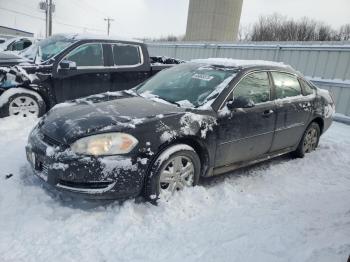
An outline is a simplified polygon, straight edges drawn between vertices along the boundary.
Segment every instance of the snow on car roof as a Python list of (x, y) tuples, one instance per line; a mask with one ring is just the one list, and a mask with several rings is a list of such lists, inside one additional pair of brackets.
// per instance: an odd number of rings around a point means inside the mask
[(217, 65), (228, 67), (243, 67), (262, 66), (267, 66), (280, 67), (292, 69), (289, 65), (287, 65), (281, 62), (268, 61), (262, 60), (243, 60), (227, 58), (209, 58), (205, 59), (195, 59), (191, 60), (191, 62), (202, 63), (208, 64)]
[(91, 34), (72, 34), (66, 33), (68, 34), (60, 34), (68, 38), (74, 39), (77, 40), (84, 40), (88, 39), (93, 40), (109, 40), (120, 41), (137, 42), (142, 43), (142, 41), (137, 40), (123, 37), (115, 36), (110, 36)]

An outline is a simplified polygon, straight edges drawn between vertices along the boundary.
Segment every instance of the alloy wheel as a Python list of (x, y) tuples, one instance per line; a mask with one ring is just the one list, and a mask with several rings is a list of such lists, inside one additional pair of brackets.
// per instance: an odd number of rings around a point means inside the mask
[(311, 128), (310, 128), (305, 136), (303, 144), (303, 148), (305, 153), (308, 153), (316, 149), (318, 138), (318, 132), (315, 127), (314, 129), (313, 127)]
[(38, 116), (39, 114), (39, 106), (37, 102), (32, 98), (27, 96), (19, 96), (12, 100), (9, 105), (9, 115), (11, 116), (13, 115), (25, 117), (30, 116)]
[(190, 187), (193, 186), (194, 178), (194, 165), (189, 157), (182, 156), (176, 156), (171, 158), (163, 168), (160, 173), (160, 177), (159, 181), (160, 185), (160, 192), (167, 193), (172, 193), (181, 190), (186, 187)]

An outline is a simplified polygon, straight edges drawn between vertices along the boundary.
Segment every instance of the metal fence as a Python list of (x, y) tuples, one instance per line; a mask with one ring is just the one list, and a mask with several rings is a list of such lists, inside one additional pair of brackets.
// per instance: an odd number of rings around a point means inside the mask
[(199, 58), (220, 57), (240, 59), (254, 59), (276, 61), (283, 62), (292, 66), (303, 74), (320, 87), (329, 90), (333, 93), (336, 104), (336, 112), (350, 116), (350, 42), (326, 42), (322, 43), (308, 42), (299, 42), (287, 43), (279, 42), (241, 43), (236, 44), (222, 43), (165, 43), (151, 42), (147, 43), (150, 54), (154, 56), (167, 56), (185, 60), (189, 60)]

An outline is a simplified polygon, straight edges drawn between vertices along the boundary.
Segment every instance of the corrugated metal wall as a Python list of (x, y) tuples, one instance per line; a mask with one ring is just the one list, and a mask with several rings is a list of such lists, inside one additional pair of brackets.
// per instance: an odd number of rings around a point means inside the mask
[(276, 61), (280, 61), (289, 64), (309, 78), (319, 86), (332, 91), (336, 101), (336, 112), (350, 116), (350, 43), (331, 42), (321, 43), (306, 42), (302, 43), (297, 42), (295, 43), (259, 43), (237, 44), (215, 43), (206, 44), (188, 43), (157, 43), (153, 42), (147, 44), (151, 56), (166, 56), (186, 60), (198, 58), (221, 57), (240, 59), (254, 59)]

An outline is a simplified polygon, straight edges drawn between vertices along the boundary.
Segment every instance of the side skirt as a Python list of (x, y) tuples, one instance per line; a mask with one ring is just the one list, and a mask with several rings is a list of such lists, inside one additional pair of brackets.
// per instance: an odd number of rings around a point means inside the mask
[(290, 147), (285, 149), (273, 152), (268, 154), (264, 154), (264, 155), (257, 159), (252, 160), (248, 161), (243, 161), (224, 166), (214, 168), (213, 171), (208, 174), (209, 176), (213, 176), (225, 173), (244, 167), (255, 164), (280, 156), (294, 151), (295, 149), (294, 147)]

